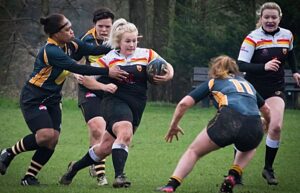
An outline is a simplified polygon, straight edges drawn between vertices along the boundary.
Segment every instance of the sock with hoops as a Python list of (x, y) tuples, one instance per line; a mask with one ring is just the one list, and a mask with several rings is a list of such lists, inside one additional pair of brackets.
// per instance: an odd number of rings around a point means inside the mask
[(36, 176), (38, 173), (42, 168), (49, 160), (53, 154), (54, 152), (54, 150), (46, 148), (47, 147), (42, 147), (38, 149), (37, 149), (33, 156), (29, 167), (25, 175), (27, 175)]
[(20, 140), (14, 145), (10, 148), (7, 149), (7, 152), (12, 154), (14, 156), (19, 154), (23, 152), (35, 150), (39, 148), (39, 146), (36, 141), (35, 135), (33, 134), (29, 134)]

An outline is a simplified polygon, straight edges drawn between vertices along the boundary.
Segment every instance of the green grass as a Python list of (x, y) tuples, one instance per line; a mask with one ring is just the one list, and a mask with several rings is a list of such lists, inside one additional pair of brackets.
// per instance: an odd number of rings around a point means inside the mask
[[(68, 100), (64, 101), (62, 132), (54, 155), (38, 176), (41, 183), (46, 185), (39, 187), (22, 187), (18, 184), (26, 171), (33, 152), (23, 153), (14, 159), (5, 176), (0, 176), (0, 192), (5, 193), (66, 192), (82, 193), (111, 192), (141, 193), (152, 192), (157, 187), (165, 183), (175, 167), (181, 155), (187, 147), (215, 113), (215, 109), (211, 108), (206, 109), (195, 107), (188, 111), (181, 124), (185, 132), (184, 136), (170, 144), (166, 143), (163, 138), (168, 127), (175, 105), (160, 103), (148, 103), (141, 124), (133, 139), (126, 167), (126, 173), (132, 182), (132, 187), (128, 189), (114, 189), (110, 186), (102, 187), (97, 187), (96, 180), (90, 177), (87, 169), (82, 170), (76, 177), (71, 185), (67, 187), (57, 185), (58, 179), (65, 172), (68, 161), (80, 159), (88, 151), (88, 136), (86, 126), (80, 111), (77, 107), (75, 101)], [(285, 119), (281, 145), (275, 165), (277, 175), (280, 181), (279, 186), (268, 186), (261, 176), (264, 157), (264, 141), (259, 147), (255, 157), (244, 172), (244, 186), (235, 188), (235, 193), (295, 193), (300, 192), (298, 184), (300, 180), (300, 168), (299, 164), (300, 156), (299, 148), (300, 142), (299, 122), (300, 110), (286, 110)], [(223, 178), (231, 164), (234, 150), (230, 146), (210, 154), (199, 161), (192, 172), (185, 180), (177, 192), (194, 193), (198, 192), (209, 193), (216, 193)], [(29, 133), (20, 111), (16, 100), (0, 98), (0, 148), (11, 146), (18, 140)], [(113, 182), (113, 170), (111, 157), (107, 157), (107, 173), (109, 182)]]

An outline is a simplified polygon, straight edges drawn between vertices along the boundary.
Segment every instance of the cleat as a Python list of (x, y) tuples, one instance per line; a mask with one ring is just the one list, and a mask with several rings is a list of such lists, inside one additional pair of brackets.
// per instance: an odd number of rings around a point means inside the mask
[(24, 186), (39, 186), (40, 184), (40, 183), (37, 178), (36, 178), (33, 176), (29, 175), (25, 175), (23, 179), (21, 181), (21, 185)]
[(223, 193), (231, 193), (234, 191), (232, 191), (234, 186), (235, 186), (236, 183), (235, 182), (234, 176), (230, 175), (228, 176), (224, 179), (224, 181), (221, 185), (220, 191), (218, 192)]
[(113, 187), (116, 188), (127, 188), (131, 186), (131, 182), (127, 180), (127, 176), (126, 178), (125, 174), (121, 174), (123, 175), (120, 175), (116, 177), (114, 182), (113, 183)]
[(161, 187), (160, 187), (156, 189), (156, 191), (161, 192), (166, 192), (170, 193), (175, 192), (174, 188), (171, 186), (166, 186), (168, 185)]
[(75, 161), (73, 161), (69, 163), (67, 170), (67, 172), (60, 178), (59, 183), (59, 184), (63, 185), (67, 185), (71, 184), (74, 177), (75, 177), (76, 173), (72, 172), (73, 165), (75, 164)]
[(269, 169), (264, 169), (262, 173), (263, 178), (265, 178), (268, 184), (271, 185), (277, 185), (279, 183), (274, 174), (274, 173), (273, 169), (267, 170)]
[(243, 184), (243, 180), (242, 176), (237, 176), (239, 177), (235, 177), (235, 185), (245, 185)]
[(10, 163), (14, 157), (11, 153), (7, 152), (6, 149), (4, 149), (1, 151), (0, 158), (0, 174), (3, 175), (5, 174), (8, 167)]
[(105, 174), (102, 174), (98, 176), (97, 179), (98, 183), (96, 184), (99, 186), (103, 186), (108, 185), (108, 182), (106, 177)]
[(96, 168), (95, 170), (95, 165), (94, 164), (90, 166), (89, 169), (89, 173), (91, 177), (97, 177)]

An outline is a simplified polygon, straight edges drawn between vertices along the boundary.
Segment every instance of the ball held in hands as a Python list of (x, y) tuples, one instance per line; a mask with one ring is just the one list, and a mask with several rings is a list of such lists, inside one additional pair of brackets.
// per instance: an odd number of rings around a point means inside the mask
[(153, 79), (155, 75), (165, 75), (166, 73), (167, 66), (167, 62), (161, 58), (156, 58), (158, 59), (155, 59), (148, 64), (147, 67), (146, 72), (147, 70), (147, 77), (148, 81), (152, 84), (156, 84)]

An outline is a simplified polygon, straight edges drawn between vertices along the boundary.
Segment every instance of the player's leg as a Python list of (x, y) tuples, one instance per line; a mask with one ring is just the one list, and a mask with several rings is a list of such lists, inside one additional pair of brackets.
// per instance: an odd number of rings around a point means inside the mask
[(262, 175), (266, 180), (268, 184), (273, 185), (277, 185), (278, 181), (275, 176), (274, 171), (273, 165), (278, 149), (279, 149), (281, 132), (283, 121), (284, 112), (285, 104), (283, 99), (279, 97), (271, 97), (266, 100), (266, 101), (270, 108), (271, 118), (266, 139), (266, 144), (265, 161), (265, 165), (263, 170)]
[(118, 188), (124, 187), (128, 187), (132, 184), (127, 180), (127, 178), (125, 175), (124, 170), (128, 155), (128, 147), (131, 142), (133, 135), (133, 128), (131, 122), (127, 121), (121, 121), (114, 123), (112, 128), (113, 132), (116, 136), (116, 139), (112, 147), (112, 156), (113, 164), (115, 172), (115, 180), (113, 183), (113, 187)]
[(99, 162), (111, 153), (111, 148), (113, 143), (115, 139), (112, 135), (107, 132), (105, 132), (103, 137), (100, 143), (90, 148), (88, 152), (78, 161), (74, 162), (70, 162), (68, 166), (67, 172), (60, 178), (59, 183), (65, 185), (69, 185), (72, 181), (75, 176), (76, 176), (77, 172), (86, 167), (90, 166), (90, 165), (99, 163)]
[(46, 107), (37, 119), (32, 119), (34, 120), (27, 121), (28, 126), (33, 130), (37, 130), (35, 135), (37, 144), (40, 146), (35, 152), (33, 156), (29, 167), (24, 177), (21, 181), (21, 185), (40, 185), (36, 177), (40, 171), (43, 167), (50, 159), (54, 152), (59, 136), (60, 132), (61, 118), (61, 111), (59, 103), (54, 105), (50, 105)]
[[(104, 119), (100, 116), (101, 104), (101, 99), (96, 96), (92, 97), (86, 98), (86, 101), (80, 105), (83, 115), (88, 126), (89, 133), (90, 147), (91, 147), (99, 143), (101, 140), (105, 131), (106, 123)], [(94, 164), (90, 166), (90, 175), (93, 177), (97, 177), (98, 185), (102, 186), (108, 184), (105, 174), (105, 159), (94, 165)]]
[(158, 189), (159, 191), (164, 192), (174, 192), (177, 188), (182, 182), (185, 177), (191, 172), (194, 166), (199, 159), (204, 156), (210, 152), (215, 150), (219, 148), (219, 146), (214, 143), (210, 138), (207, 133), (207, 129), (204, 129), (196, 138), (181, 157), (172, 175), (169, 180), (169, 181), (165, 186)]

